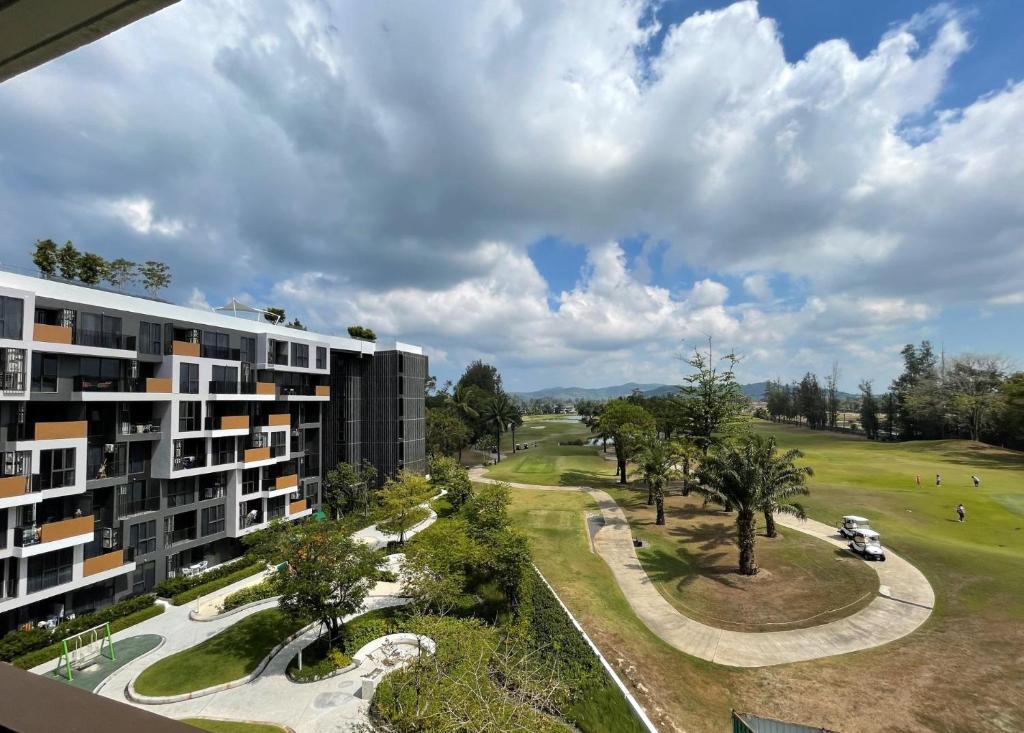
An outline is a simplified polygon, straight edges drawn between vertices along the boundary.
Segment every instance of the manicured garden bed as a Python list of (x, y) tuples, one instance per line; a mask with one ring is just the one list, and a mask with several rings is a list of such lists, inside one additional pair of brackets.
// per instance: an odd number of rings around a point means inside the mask
[(285, 733), (286, 729), (275, 724), (217, 720), (202, 718), (188, 718), (180, 721), (209, 733)]
[(254, 671), (272, 649), (301, 628), (305, 624), (291, 619), (279, 609), (274, 608), (252, 614), (200, 644), (161, 660), (144, 670), (135, 681), (135, 689), (139, 694), (149, 696), (169, 696), (192, 692), (239, 679)]

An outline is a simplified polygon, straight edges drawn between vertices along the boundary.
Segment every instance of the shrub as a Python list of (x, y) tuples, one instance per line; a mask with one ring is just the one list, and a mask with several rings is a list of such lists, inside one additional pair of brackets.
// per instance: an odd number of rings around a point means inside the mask
[(392, 583), (397, 582), (398, 578), (396, 573), (387, 569), (378, 569), (373, 578), (378, 582), (387, 582)]
[(311, 682), (316, 681), (350, 665), (352, 661), (351, 657), (335, 648), (327, 649), (326, 644), (321, 638), (303, 650), (303, 666), (300, 670), (297, 666), (298, 657), (293, 658), (287, 670), (288, 676), (297, 682)]
[(574, 446), (581, 446), (585, 445), (584, 439), (574, 439), (563, 441), (559, 441), (559, 445)]
[(170, 599), (174, 596), (199, 586), (229, 575), (251, 564), (253, 560), (243, 557), (221, 565), (204, 573), (188, 576), (180, 575), (174, 578), (169, 578), (157, 585), (154, 589), (154, 593), (159, 597)]
[(0, 642), (0, 660), (9, 662), (16, 658), (46, 647), (71, 635), (107, 622), (112, 622), (154, 605), (156, 597), (150, 593), (122, 601), (100, 611), (79, 616), (73, 620), (61, 624), (55, 629), (35, 629), (25, 632), (16, 630), (9, 632)]
[(229, 595), (225, 598), (222, 607), (222, 613), (254, 602), (264, 600), (276, 596), (276, 590), (273, 584), (267, 580), (263, 582), (244, 588)]
[[(60, 641), (16, 658), (11, 662), (14, 666), (27, 670), (59, 657), (64, 649)], [(165, 609), (164, 605), (154, 604), (111, 622), (111, 630), (112, 634), (135, 625), (163, 613)]]
[(234, 572), (219, 577), (175, 595), (170, 599), (172, 604), (176, 606), (191, 602), (196, 599), (263, 571), (265, 567), (261, 562), (250, 565), (236, 568)]

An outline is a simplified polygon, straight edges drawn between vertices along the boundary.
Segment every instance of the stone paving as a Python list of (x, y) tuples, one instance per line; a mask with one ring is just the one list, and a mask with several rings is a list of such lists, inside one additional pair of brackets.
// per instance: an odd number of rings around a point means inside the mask
[[(667, 602), (650, 580), (637, 557), (627, 519), (623, 511), (607, 492), (583, 486), (557, 487), (505, 482), (516, 488), (562, 491), (583, 491), (596, 502), (601, 512), (601, 522), (590, 522), (592, 547), (608, 564), (620, 588), (638, 617), (665, 642), (685, 653), (722, 665), (738, 667), (760, 667), (815, 659), (859, 651), (883, 645), (908, 635), (927, 620), (934, 605), (934, 592), (924, 575), (906, 560), (887, 550), (887, 561), (870, 563), (881, 581), (879, 595), (865, 608), (845, 618), (806, 629), (757, 633), (729, 631), (706, 625), (687, 617)], [(776, 520), (780, 525), (799, 530), (842, 548), (848, 546), (834, 528), (819, 522), (780, 515)], [(470, 471), (473, 481), (498, 483), (484, 476), (484, 468)]]

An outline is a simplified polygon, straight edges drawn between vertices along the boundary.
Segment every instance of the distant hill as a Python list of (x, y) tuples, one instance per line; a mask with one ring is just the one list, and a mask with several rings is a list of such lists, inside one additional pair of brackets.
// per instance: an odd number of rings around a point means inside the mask
[[(526, 392), (513, 393), (524, 400), (537, 399), (547, 399), (555, 401), (569, 402), (581, 399), (604, 400), (627, 396), (638, 389), (647, 397), (651, 397), (674, 394), (679, 390), (677, 385), (630, 383), (598, 388), (566, 387), (556, 387)], [(754, 401), (763, 400), (768, 381), (740, 385), (743, 395)], [(847, 399), (856, 396), (845, 392), (839, 392), (840, 399)]]

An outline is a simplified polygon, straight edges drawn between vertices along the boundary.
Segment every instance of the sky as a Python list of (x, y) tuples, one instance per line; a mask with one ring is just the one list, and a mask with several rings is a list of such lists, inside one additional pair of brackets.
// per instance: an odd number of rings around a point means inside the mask
[(371, 327), (383, 338), (423, 344), (438, 379), (453, 379), (476, 357), (498, 365), (510, 390), (642, 382), (680, 383), (683, 355), (711, 338), (716, 352), (738, 352), (742, 382), (828, 373), (837, 360), (844, 390), (870, 378), (883, 387), (899, 372), (902, 345), (928, 338), (948, 353), (995, 353), (1024, 369), (1024, 47), (1019, 41), (1024, 5), (1007, 0), (944, 3), (781, 0), (736, 3), (622, 0), (367, 3), (305, 0), (181, 0), (177, 5), (0, 85), (0, 264), (28, 268), (35, 239), (68, 240), (106, 257), (166, 261), (174, 272), (168, 299), (208, 309), (234, 298), (259, 306), (279, 306), (314, 329), (338, 334), (354, 322)]

